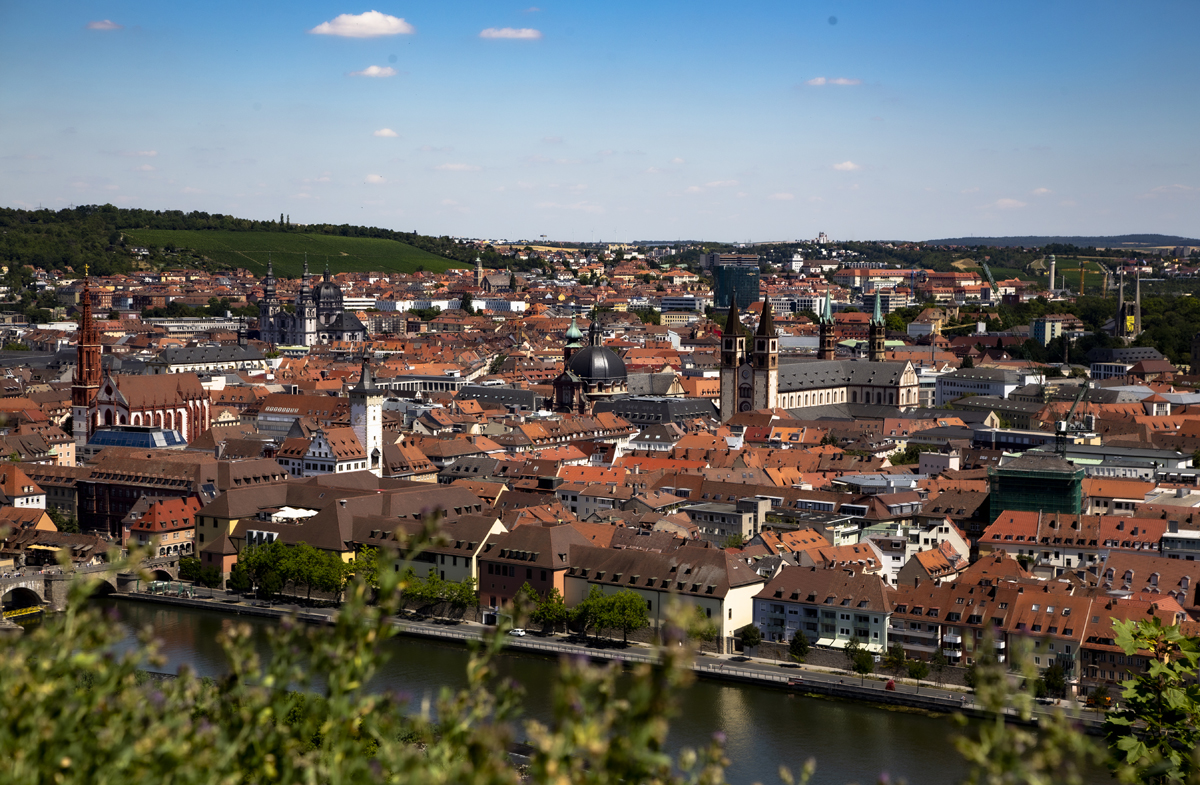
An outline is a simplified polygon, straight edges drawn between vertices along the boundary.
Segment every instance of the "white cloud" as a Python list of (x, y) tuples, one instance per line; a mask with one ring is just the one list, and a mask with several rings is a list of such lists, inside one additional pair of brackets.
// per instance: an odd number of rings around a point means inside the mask
[(139, 171), (146, 172), (155, 171), (155, 167), (149, 164), (143, 164), (135, 167), (135, 171)]
[(700, 193), (704, 190), (699, 186), (690, 186), (685, 189), (685, 193)]
[(1027, 203), (1011, 198), (1002, 198), (988, 206), (998, 209), (1017, 209), (1025, 207)]
[(781, 201), (790, 201), (795, 199), (794, 194), (782, 192), (773, 194), (766, 198), (770, 200)]
[(365, 177), (364, 182), (368, 184), (382, 184), (386, 182), (385, 178), (381, 175), (377, 174), (370, 174)]
[(540, 11), (541, 9), (535, 6), (531, 6), (531, 7), (524, 9), (523, 13), (535, 13)]
[(415, 28), (403, 19), (372, 10), (358, 15), (342, 14), (309, 30), (309, 34), (326, 35), (354, 38), (369, 38), (402, 34), (411, 34), (415, 32)]
[(966, 194), (976, 193), (980, 191), (980, 188), (976, 186), (977, 187), (971, 187), (961, 190), (960, 193), (965, 195)]
[(119, 30), (124, 28), (123, 26), (107, 19), (88, 22), (86, 28), (90, 30), (105, 31)]
[(1181, 184), (1174, 184), (1155, 187), (1148, 192), (1137, 196), (1140, 199), (1148, 199), (1162, 197), (1166, 197), (1189, 196), (1195, 194), (1199, 189), (1194, 187)]
[(479, 171), (482, 167), (475, 165), (456, 163), (447, 163), (436, 166), (434, 170), (445, 171), (463, 172), (470, 171)]
[(548, 144), (561, 144), (564, 140), (558, 136), (548, 136), (542, 138), (541, 142)]
[(686, 163), (684, 159), (680, 157), (676, 157), (671, 159), (670, 163), (678, 165)]
[(721, 181), (712, 181), (705, 184), (705, 187), (712, 188), (732, 187), (738, 185), (738, 180), (723, 180)]
[(451, 146), (446, 146), (438, 147), (427, 145), (423, 145), (418, 149), (422, 152), (432, 153), (451, 152), (454, 148)]
[(319, 177), (313, 178), (304, 178), (301, 183), (323, 183), (330, 182), (331, 178), (328, 173), (326, 173)]
[(841, 77), (834, 78), (816, 77), (805, 81), (805, 85), (812, 86), (824, 86), (828, 85), (837, 86), (853, 86), (861, 84), (861, 80)]
[(204, 192), (200, 189), (189, 186), (182, 188), (181, 193), (186, 194), (200, 194)]
[(663, 173), (665, 171), (659, 167), (651, 166), (645, 170), (646, 173), (655, 174)]
[(399, 136), (395, 131), (389, 128), (383, 128), (373, 132), (373, 136), (384, 138), (395, 138)]
[(143, 150), (141, 151), (124, 151), (119, 153), (120, 156), (125, 157), (157, 157), (157, 150)]
[(1043, 187), (1035, 188), (1031, 193), (1038, 196), (1045, 195), (1052, 193), (1051, 189)]
[(460, 203), (452, 199), (449, 198), (441, 200), (440, 204), (444, 206), (456, 206)]
[(536, 29), (528, 28), (487, 28), (480, 32), (479, 37), (486, 39), (509, 39), (534, 40), (542, 38), (542, 33)]
[(358, 76), (376, 78), (395, 76), (398, 73), (394, 68), (372, 65), (361, 71), (350, 72), (349, 76)]
[(837, 171), (847, 172), (856, 171), (862, 169), (861, 165), (855, 163), (849, 160), (832, 165), (832, 168)]

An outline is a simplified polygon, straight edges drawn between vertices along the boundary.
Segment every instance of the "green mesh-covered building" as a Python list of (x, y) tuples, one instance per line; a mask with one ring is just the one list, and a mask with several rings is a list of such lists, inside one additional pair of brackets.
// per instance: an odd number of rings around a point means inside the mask
[(1082, 484), (1086, 471), (1054, 454), (1029, 452), (1000, 466), (988, 468), (990, 495), (990, 521), (994, 521), (1004, 511), (1038, 511), (1079, 515), (1082, 511)]

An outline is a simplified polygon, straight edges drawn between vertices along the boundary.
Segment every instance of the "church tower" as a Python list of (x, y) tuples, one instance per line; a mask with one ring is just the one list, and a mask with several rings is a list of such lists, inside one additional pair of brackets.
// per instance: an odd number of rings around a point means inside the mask
[(77, 341), (77, 358), (72, 389), (72, 429), (77, 448), (85, 446), (93, 429), (89, 414), (91, 404), (99, 390), (101, 379), (101, 348), (97, 329), (93, 320), (90, 286), (85, 266), (85, 274), (81, 299), (81, 318)]
[(276, 286), (276, 281), (273, 271), (273, 264), (269, 256), (267, 273), (263, 283), (263, 296), (259, 303), (259, 335), (261, 340), (273, 346), (282, 343), (285, 337), (279, 334), (279, 315), (281, 311), (281, 305), (277, 295)]
[(818, 357), (822, 360), (834, 360), (836, 356), (836, 345), (834, 331), (834, 321), (832, 315), (831, 295), (827, 292), (822, 313), (819, 320), (820, 332)]
[(761, 318), (754, 339), (753, 358), (752, 362), (754, 382), (753, 387), (753, 408), (757, 410), (777, 407), (779, 383), (778, 376), (778, 337), (773, 325), (771, 306), (769, 300), (764, 299)]
[[(750, 406), (752, 378), (748, 367), (743, 370), (746, 352), (746, 339), (743, 334), (737, 307), (736, 296), (731, 301), (727, 319), (722, 339), (722, 348), (720, 378), (720, 416), (723, 423), (740, 410), (749, 410)], [(746, 393), (744, 397), (746, 405), (744, 409), (738, 406), (739, 392), (743, 387)], [(745, 379), (738, 378), (744, 370)]]
[(582, 342), (585, 336), (579, 328), (575, 317), (572, 317), (572, 321), (564, 337), (566, 341), (563, 352), (564, 368), (566, 368), (573, 354), (586, 346)]
[(312, 346), (317, 343), (317, 313), (316, 304), (311, 285), (311, 277), (308, 264), (307, 255), (305, 255), (303, 275), (299, 294), (297, 298), (295, 311), (297, 336), (296, 345)]
[(875, 295), (874, 311), (869, 324), (869, 335), (868, 342), (869, 362), (882, 362), (885, 358), (885, 324), (881, 312), (881, 298), (877, 291)]
[(370, 471), (381, 478), (383, 471), (383, 455), (382, 418), (383, 391), (375, 386), (366, 354), (363, 355), (360, 380), (356, 386), (349, 391), (351, 426), (363, 447), (367, 457), (367, 465)]
[(481, 257), (477, 256), (475, 263), (474, 279), (476, 288), (482, 288), (484, 270)]

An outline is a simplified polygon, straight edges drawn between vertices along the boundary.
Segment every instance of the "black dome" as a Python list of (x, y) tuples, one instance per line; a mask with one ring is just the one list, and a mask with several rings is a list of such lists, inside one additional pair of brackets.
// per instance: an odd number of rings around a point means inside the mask
[(593, 383), (600, 382), (611, 382), (627, 379), (627, 373), (624, 361), (611, 349), (601, 346), (589, 346), (573, 354), (570, 359), (568, 366), (571, 372), (585, 381)]
[(319, 305), (326, 305), (334, 307), (340, 307), (343, 302), (343, 297), (341, 289), (334, 283), (330, 281), (322, 281), (314, 288), (314, 300)]

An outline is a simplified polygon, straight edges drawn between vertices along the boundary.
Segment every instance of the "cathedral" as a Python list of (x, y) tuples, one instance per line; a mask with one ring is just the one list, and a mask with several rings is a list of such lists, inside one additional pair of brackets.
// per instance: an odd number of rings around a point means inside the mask
[(919, 386), (916, 373), (909, 362), (885, 362), (884, 346), (885, 330), (878, 297), (870, 324), (868, 362), (837, 360), (831, 302), (827, 294), (820, 321), (820, 335), (817, 360), (798, 359), (780, 365), (778, 342), (769, 301), (764, 301), (762, 315), (755, 335), (747, 336), (740, 321), (736, 301), (731, 304), (722, 338), (720, 381), (720, 410), (722, 423), (738, 413), (775, 408), (798, 409), (835, 404), (864, 404), (889, 406), (905, 409), (919, 405)]
[(344, 341), (351, 342), (366, 340), (366, 328), (353, 313), (345, 313), (342, 290), (331, 279), (330, 269), (327, 263), (323, 279), (313, 288), (306, 258), (300, 290), (295, 300), (294, 313), (286, 312), (278, 296), (272, 262), (268, 261), (268, 271), (263, 283), (263, 296), (259, 303), (259, 339), (273, 345), (308, 346)]
[(567, 342), (564, 348), (564, 371), (553, 381), (555, 410), (561, 412), (573, 412), (579, 414), (590, 414), (595, 401), (628, 394), (628, 377), (625, 363), (614, 351), (604, 346), (597, 319), (594, 317), (591, 323), (587, 344), (583, 344), (584, 336), (573, 319), (565, 335)]
[(104, 374), (101, 365), (101, 347), (93, 316), (89, 281), (85, 273), (81, 302), (81, 319), (78, 331), (76, 365), (72, 387), (72, 428), (76, 447), (83, 447), (97, 430), (114, 426), (154, 427), (178, 431), (188, 443), (211, 427), (211, 402), (197, 375), (193, 373), (136, 376)]

